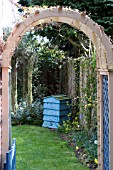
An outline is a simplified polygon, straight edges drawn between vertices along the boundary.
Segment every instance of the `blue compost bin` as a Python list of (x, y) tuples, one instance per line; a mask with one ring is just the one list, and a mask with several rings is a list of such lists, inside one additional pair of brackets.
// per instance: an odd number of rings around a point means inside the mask
[(65, 95), (54, 95), (44, 98), (43, 103), (43, 109), (44, 107), (43, 116), (43, 125), (41, 126), (45, 127), (58, 129), (57, 128), (60, 126), (58, 125), (62, 125), (63, 121), (67, 120), (68, 118), (68, 114), (70, 113), (71, 107), (71, 99)]

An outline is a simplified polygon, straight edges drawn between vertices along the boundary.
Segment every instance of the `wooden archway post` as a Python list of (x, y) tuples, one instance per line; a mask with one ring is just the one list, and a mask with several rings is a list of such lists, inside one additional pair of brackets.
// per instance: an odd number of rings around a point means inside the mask
[[(85, 33), (89, 39), (91, 39), (92, 43), (95, 45), (97, 53), (97, 58), (98, 88), (98, 94), (97, 98), (98, 112), (98, 118), (97, 116), (98, 122), (98, 162), (99, 160), (98, 166), (98, 170), (107, 170), (103, 167), (107, 165), (108, 165), (110, 170), (113, 170), (113, 160), (112, 162), (113, 154), (113, 137), (112, 133), (113, 127), (113, 103), (112, 105), (113, 97), (113, 82), (113, 55), (112, 44), (110, 41), (109, 37), (107, 37), (105, 33), (103, 28), (93, 21), (87, 16), (77, 10), (73, 10), (65, 8), (58, 7), (54, 7), (52, 8), (44, 9), (40, 9), (36, 11), (20, 23), (17, 24), (13, 30), (7, 41), (4, 49), (2, 55), (2, 125), (1, 132), (2, 130), (2, 135), (1, 139), (2, 143), (2, 166), (5, 159), (5, 155), (9, 148), (9, 92), (9, 86), (8, 88), (9, 75), (8, 70), (10, 66), (11, 60), (13, 54), (15, 49), (20, 41), (25, 32), (30, 30), (32, 28), (42, 23), (59, 22), (65, 23), (70, 25), (71, 26), (76, 28)], [(108, 123), (107, 132), (107, 136), (104, 136), (104, 130), (103, 123), (104, 117), (103, 119), (104, 114), (106, 115), (103, 105), (106, 104), (106, 102), (103, 93), (104, 91), (107, 96), (107, 116), (108, 115), (107, 119)], [(104, 158), (106, 151), (107, 150), (103, 148), (103, 141), (105, 137), (107, 137), (109, 142), (107, 146), (108, 146), (109, 156), (109, 160), (106, 161), (106, 165), (103, 158)], [(108, 75), (105, 78), (105, 85), (103, 84), (104, 76), (104, 75)], [(108, 77), (108, 82), (107, 80)]]
[(6, 158), (6, 153), (9, 149), (9, 67), (2, 67), (2, 168), (4, 163), (4, 162)]

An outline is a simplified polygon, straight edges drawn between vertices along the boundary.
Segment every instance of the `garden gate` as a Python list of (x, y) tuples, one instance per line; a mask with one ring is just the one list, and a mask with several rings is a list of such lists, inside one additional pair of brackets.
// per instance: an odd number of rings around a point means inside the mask
[(4, 170), (16, 170), (16, 139), (14, 139), (12, 143), (12, 147), (11, 148), (6, 154), (6, 159), (4, 163)]
[(10, 104), (9, 99), (9, 76), (11, 68), (11, 59), (15, 49), (20, 41), (25, 32), (29, 30), (35, 26), (42, 23), (59, 22), (66, 23), (84, 32), (87, 36), (92, 42), (96, 48), (97, 54), (97, 60), (98, 94), (97, 98), (98, 104), (98, 118), (97, 116), (98, 124), (98, 170), (113, 170), (113, 160), (112, 162), (113, 154), (113, 134), (112, 136), (113, 128), (113, 53), (112, 44), (109, 37), (107, 37), (102, 26), (100, 26), (89, 18), (88, 16), (83, 13), (76, 10), (72, 10), (67, 8), (59, 7), (53, 7), (46, 9), (39, 9), (37, 10), (15, 26), (4, 47), (1, 51), (1, 60), (0, 83), (0, 142), (0, 165), (3, 170), (3, 163), (6, 158), (6, 153), (8, 152), (9, 146), (9, 107)]

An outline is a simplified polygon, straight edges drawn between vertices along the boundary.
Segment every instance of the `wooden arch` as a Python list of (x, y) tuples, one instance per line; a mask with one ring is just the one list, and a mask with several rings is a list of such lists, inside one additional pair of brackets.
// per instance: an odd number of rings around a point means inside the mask
[(89, 17), (84, 15), (84, 13), (81, 13), (77, 10), (75, 10), (75, 11), (64, 8), (58, 8), (54, 7), (56, 8), (50, 8), (37, 11), (35, 13), (28, 17), (20, 23), (16, 25), (6, 44), (5, 48), (2, 55), (2, 66), (4, 67), (9, 66), (9, 61), (10, 61), (15, 48), (18, 44), (21, 39), (21, 38), (25, 32), (29, 30), (33, 27), (40, 24), (41, 22), (46, 23), (48, 23), (54, 21), (59, 22), (66, 23), (80, 30), (86, 34), (91, 40), (92, 42), (95, 46), (97, 50), (99, 59), (100, 62), (98, 64), (99, 68), (108, 69), (113, 69), (113, 57), (112, 44), (109, 39), (104, 32), (104, 30), (102, 26), (100, 26), (89, 18)]
[[(113, 87), (112, 83), (113, 79), (113, 55), (112, 44), (109, 37), (107, 37), (102, 26), (100, 26), (83, 13), (81, 13), (77, 10), (73, 10), (65, 8), (57, 7), (52, 7), (54, 8), (42, 9), (36, 11), (21, 22), (16, 25), (8, 39), (4, 48), (2, 55), (2, 109), (0, 113), (2, 115), (0, 115), (2, 120), (1, 129), (1, 141), (2, 141), (0, 145), (1, 150), (0, 154), (2, 162), (2, 166), (5, 159), (5, 155), (8, 150), (9, 146), (9, 131), (8, 133), (9, 125), (9, 120), (8, 116), (9, 112), (9, 97), (8, 93), (9, 89), (8, 83), (9, 79), (9, 70), (11, 63), (11, 59), (15, 49), (20, 41), (23, 35), (33, 27), (42, 23), (49, 23), (53, 21), (58, 22), (66, 23), (78, 29), (85, 33), (95, 46), (97, 51), (97, 61), (98, 83), (98, 94), (97, 98), (98, 102), (98, 154), (99, 166), (99, 170), (103, 170), (103, 121), (102, 92), (102, 75), (108, 75), (108, 80), (109, 102), (110, 122), (109, 129), (113, 129), (113, 122), (112, 124), (113, 116), (112, 102), (113, 98)], [(110, 132), (109, 138), (110, 142), (109, 146), (110, 150), (110, 170), (112, 170), (113, 168), (113, 160), (112, 162), (113, 154), (113, 139), (111, 131)]]

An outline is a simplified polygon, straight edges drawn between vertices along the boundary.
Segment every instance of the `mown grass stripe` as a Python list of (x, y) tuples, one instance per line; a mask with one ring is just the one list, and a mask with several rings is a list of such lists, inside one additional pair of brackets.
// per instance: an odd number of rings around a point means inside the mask
[(73, 151), (68, 145), (66, 141), (62, 141), (59, 137), (57, 132), (49, 130), (49, 129), (41, 127), (33, 126), (29, 126), (24, 125), (20, 126), (16, 126), (12, 128), (13, 133), (13, 137), (15, 137), (17, 142), (17, 170), (88, 170), (88, 168), (80, 164), (75, 156), (74, 152)]

